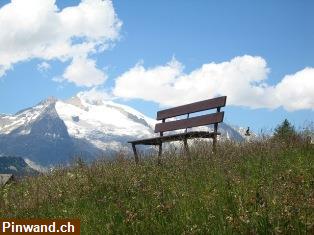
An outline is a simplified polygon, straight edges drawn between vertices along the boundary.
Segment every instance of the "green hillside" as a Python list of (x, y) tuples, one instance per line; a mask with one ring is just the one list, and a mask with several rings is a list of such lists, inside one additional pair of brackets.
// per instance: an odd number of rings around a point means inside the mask
[(89, 167), (80, 161), (73, 167), (60, 169), (49, 174), (27, 179), (19, 183), (9, 185), (0, 190), (0, 217), (47, 218), (81, 218), (82, 234), (257, 234), (275, 233), (280, 234), (314, 234), (314, 165), (314, 145), (304, 142), (284, 143), (266, 140), (257, 142), (237, 144), (228, 141), (220, 145), (217, 154), (211, 154), (211, 146), (204, 142), (196, 142), (191, 149), (192, 160), (188, 161), (185, 156), (178, 155), (175, 150), (171, 150), (165, 155), (161, 165), (157, 165), (155, 157), (142, 161), (140, 165), (136, 165), (124, 155), (120, 154), (115, 162), (100, 161)]

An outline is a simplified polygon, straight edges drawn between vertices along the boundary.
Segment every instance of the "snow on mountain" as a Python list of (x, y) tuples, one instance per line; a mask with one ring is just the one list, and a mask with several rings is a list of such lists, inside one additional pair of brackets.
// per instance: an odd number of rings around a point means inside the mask
[(45, 102), (41, 102), (36, 106), (32, 108), (26, 109), (20, 111), (14, 115), (1, 115), (0, 118), (0, 134), (8, 134), (15, 130), (19, 130), (19, 133), (23, 135), (24, 134), (29, 134), (31, 130), (27, 128), (32, 122), (36, 120), (42, 111), (43, 110), (49, 105), (53, 98), (48, 98)]
[(76, 96), (65, 102), (57, 101), (55, 107), (59, 116), (64, 122), (70, 135), (76, 138), (87, 140), (99, 148), (104, 149), (109, 148), (119, 150), (124, 144), (120, 143), (122, 139), (128, 139), (133, 136), (137, 136), (139, 138), (144, 138), (152, 135), (155, 120), (145, 116), (137, 111), (127, 106), (118, 104), (111, 101), (97, 100), (91, 102), (82, 98), (83, 97)]
[[(154, 135), (154, 127), (156, 120), (150, 118), (128, 106), (119, 104), (109, 100), (98, 98), (91, 98), (80, 92), (77, 96), (65, 101), (58, 100), (52, 97), (45, 100), (33, 107), (22, 110), (14, 115), (0, 115), (0, 155), (3, 154), (13, 156), (22, 156), (30, 162), (44, 166), (48, 166), (58, 164), (65, 164), (72, 160), (76, 156), (84, 157), (87, 160), (92, 160), (99, 156), (105, 155), (110, 157), (114, 153), (123, 149), (130, 150), (130, 146), (127, 141), (133, 139), (152, 137)], [(244, 140), (239, 132), (225, 123), (219, 124), (219, 130), (222, 134), (221, 138), (234, 139), (240, 141)]]
[(22, 110), (14, 115), (0, 115), (0, 153), (13, 156), (18, 155), (30, 160), (35, 163), (46, 166), (67, 163), (77, 156), (81, 156), (89, 160), (105, 154), (110, 156), (114, 152), (129, 148), (127, 141), (133, 138), (144, 138), (153, 135), (154, 120), (125, 105), (121, 105), (111, 101), (101, 100), (87, 99), (80, 94), (67, 101), (63, 101), (53, 98), (49, 98), (41, 102), (36, 106)]
[(247, 128), (239, 127), (231, 127), (235, 130), (247, 141), (253, 140), (258, 138), (258, 135), (254, 132), (251, 130), (249, 130), (249, 135), (246, 134), (247, 130)]

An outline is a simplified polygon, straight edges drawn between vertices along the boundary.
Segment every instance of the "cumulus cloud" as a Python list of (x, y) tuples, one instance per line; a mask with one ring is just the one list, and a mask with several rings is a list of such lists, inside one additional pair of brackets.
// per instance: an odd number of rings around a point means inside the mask
[(77, 96), (83, 100), (88, 103), (100, 103), (105, 100), (112, 100), (115, 98), (105, 90), (98, 88), (94, 87), (89, 90), (85, 91), (82, 91), (77, 94)]
[[(245, 55), (222, 63), (210, 63), (202, 65), (201, 67), (187, 74), (183, 72), (183, 65), (174, 59), (165, 65), (146, 69), (142, 64), (138, 64), (117, 78), (113, 92), (114, 96), (130, 99), (137, 98), (158, 103), (163, 106), (172, 106), (204, 99), (220, 95), (228, 95), (228, 105), (233, 105), (244, 106), (252, 108), (268, 108), (273, 109), (282, 106), (288, 110), (309, 109), (313, 109), (314, 92), (313, 69), (306, 69), (295, 74), (287, 76), (279, 83), (275, 86), (270, 85), (266, 82), (270, 71), (265, 60), (261, 57)], [(290, 102), (293, 97), (294, 101)]]
[(301, 109), (310, 109), (314, 110), (314, 68), (306, 68), (294, 74), (286, 75), (281, 82), (276, 85), (275, 89), (277, 98), (283, 107), (284, 106), (286, 109), (291, 111)]
[(75, 84), (78, 86), (83, 86), (90, 87), (99, 85), (103, 83), (107, 78), (106, 73), (105, 75), (103, 71), (96, 68), (96, 63), (94, 60), (83, 57), (78, 57), (73, 59), (71, 64), (67, 67), (62, 77), (58, 80), (57, 81), (61, 82), (65, 80), (66, 80)]
[(92, 53), (96, 53), (104, 50), (119, 37), (119, 31), (122, 24), (115, 13), (111, 0), (82, 0), (79, 5), (65, 8), (61, 11), (56, 4), (56, 0), (13, 0), (8, 4), (4, 5), (0, 10), (0, 76), (3, 76), (7, 70), (11, 68), (15, 63), (35, 58), (46, 60), (59, 59), (57, 60), (66, 61), (76, 57), (87, 56)]
[(163, 104), (171, 104), (175, 102), (178, 98), (178, 90), (173, 87), (177, 80), (177, 78), (182, 72), (182, 65), (174, 59), (164, 66), (158, 66), (154, 68), (145, 69), (142, 64), (138, 64), (133, 68), (126, 72), (116, 79), (114, 91), (114, 95), (125, 98), (140, 98), (145, 100), (154, 101)]

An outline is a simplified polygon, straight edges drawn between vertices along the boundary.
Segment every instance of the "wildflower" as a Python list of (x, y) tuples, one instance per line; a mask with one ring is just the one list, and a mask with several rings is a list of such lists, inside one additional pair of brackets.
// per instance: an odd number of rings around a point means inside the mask
[(226, 216), (226, 219), (230, 224), (233, 220), (232, 216)]
[(68, 171), (67, 176), (70, 178), (74, 178), (74, 174), (73, 174), (69, 172)]

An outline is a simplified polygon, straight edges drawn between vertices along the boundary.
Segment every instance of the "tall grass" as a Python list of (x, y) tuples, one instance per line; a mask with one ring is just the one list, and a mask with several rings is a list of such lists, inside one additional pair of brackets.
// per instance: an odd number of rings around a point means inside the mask
[(219, 146), (216, 154), (211, 153), (211, 146), (206, 142), (196, 142), (191, 147), (191, 161), (176, 151), (170, 151), (163, 156), (162, 165), (158, 165), (156, 158), (147, 158), (138, 165), (121, 154), (116, 162), (98, 161), (91, 165), (85, 165), (82, 161), (70, 168), (61, 168), (49, 174), (27, 179), (21, 182), (7, 186), (0, 190), (0, 217), (37, 218), (80, 218), (82, 225), (82, 234), (254, 234), (285, 233), (300, 234), (314, 234), (314, 169), (313, 164), (314, 150), (313, 145), (301, 141), (291, 144), (263, 140), (256, 142), (238, 144), (231, 142), (225, 142)]

